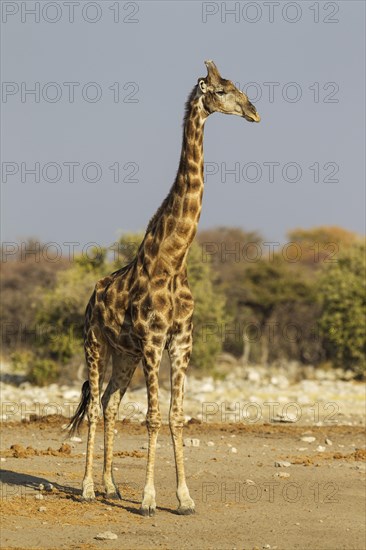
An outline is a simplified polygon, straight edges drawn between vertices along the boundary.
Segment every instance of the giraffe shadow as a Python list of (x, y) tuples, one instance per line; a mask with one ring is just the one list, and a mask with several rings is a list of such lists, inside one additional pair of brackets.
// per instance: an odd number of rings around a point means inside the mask
[[(104, 498), (100, 501), (104, 504), (110, 507), (114, 507), (119, 508), (125, 510), (130, 513), (141, 516), (140, 506), (141, 504), (141, 500), (131, 499), (123, 497), (120, 499), (110, 499)], [(179, 515), (177, 511), (173, 509), (161, 506), (157, 506), (155, 511), (163, 511), (175, 515)], [(129, 505), (129, 504), (133, 504), (137, 505), (137, 508)]]
[[(88, 504), (82, 497), (80, 488), (72, 487), (58, 483), (52, 480), (41, 477), (15, 471), (2, 469), (0, 472), (0, 481), (2, 484), (0, 491), (0, 499), (11, 498), (17, 496), (25, 497), (27, 489), (33, 490), (39, 492), (41, 483), (46, 487), (51, 484), (54, 488), (48, 493), (51, 494), (54, 489), (63, 494), (65, 498), (72, 500), (81, 504)], [(115, 499), (107, 498), (101, 491), (95, 491), (96, 497), (102, 497), (98, 502), (105, 505), (122, 509), (132, 514), (141, 515), (139, 508), (141, 501), (136, 499), (132, 499), (124, 497), (120, 499)], [(157, 511), (164, 511), (175, 515), (177, 512), (167, 507), (157, 506)]]
[[(23, 494), (21, 490), (22, 488), (27, 489), (31, 489), (39, 491), (41, 484), (47, 487), (47, 485), (52, 485), (54, 489), (65, 494), (69, 498), (79, 501), (81, 500), (81, 490), (75, 487), (66, 486), (49, 479), (29, 474), (2, 469), (0, 472), (0, 481), (3, 485), (1, 492), (3, 499), (7, 493), (9, 497)], [(19, 491), (8, 490), (7, 487), (15, 487), (19, 488)]]

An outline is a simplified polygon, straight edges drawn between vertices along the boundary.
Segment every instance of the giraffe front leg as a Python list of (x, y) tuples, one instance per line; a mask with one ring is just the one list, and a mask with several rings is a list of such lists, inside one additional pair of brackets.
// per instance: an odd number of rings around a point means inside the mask
[(149, 446), (145, 484), (143, 494), (143, 498), (141, 506), (141, 514), (144, 516), (151, 516), (155, 515), (156, 507), (156, 501), (155, 499), (156, 495), (154, 483), (154, 469), (157, 439), (159, 430), (161, 425), (161, 421), (160, 412), (152, 414), (148, 412), (146, 417), (149, 439), (148, 444)]
[(182, 515), (189, 515), (195, 513), (195, 504), (193, 500), (190, 496), (185, 477), (183, 446), (183, 430), (184, 418), (183, 409), (184, 381), (191, 351), (191, 337), (188, 342), (184, 346), (177, 336), (172, 342), (170, 346), (169, 353), (171, 361), (171, 399), (169, 419), (171, 433), (174, 449), (176, 468), (177, 490), (177, 496), (179, 504), (177, 512)]
[(145, 358), (143, 363), (147, 389), (148, 403), (148, 409), (146, 417), (146, 421), (148, 433), (148, 454), (146, 476), (142, 502), (140, 511), (143, 516), (154, 516), (156, 509), (154, 478), (154, 469), (157, 439), (161, 423), (161, 418), (158, 399), (158, 373), (161, 356), (161, 352), (150, 351), (146, 356), (156, 359), (152, 361)]
[(184, 419), (182, 407), (182, 400), (178, 396), (172, 395), (171, 408), (169, 418), (170, 427), (174, 449), (176, 468), (177, 488), (177, 492), (176, 492), (179, 504), (177, 512), (182, 515), (188, 515), (195, 512), (195, 504), (193, 500), (190, 496), (188, 488), (186, 483), (184, 463), (183, 442), (183, 427)]

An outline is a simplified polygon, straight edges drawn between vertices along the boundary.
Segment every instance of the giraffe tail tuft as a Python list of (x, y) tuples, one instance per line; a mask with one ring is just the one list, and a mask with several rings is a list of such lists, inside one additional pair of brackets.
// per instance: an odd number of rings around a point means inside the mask
[(90, 400), (90, 386), (89, 381), (85, 381), (82, 387), (81, 393), (81, 399), (75, 413), (71, 419), (68, 425), (68, 429), (70, 430), (70, 436), (74, 435), (78, 431), (87, 411), (87, 407)]

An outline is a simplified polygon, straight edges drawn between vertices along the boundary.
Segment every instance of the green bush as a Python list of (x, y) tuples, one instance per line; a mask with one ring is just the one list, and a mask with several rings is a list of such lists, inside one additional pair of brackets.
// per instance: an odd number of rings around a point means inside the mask
[[(192, 366), (202, 371), (213, 371), (217, 354), (223, 349), (246, 361), (270, 363), (280, 359), (295, 360), (316, 365), (322, 362), (366, 372), (365, 302), (364, 263), (365, 246), (361, 244), (361, 238), (340, 228), (318, 228), (292, 231), (288, 237), (301, 248), (300, 261), (288, 261), (280, 248), (270, 260), (265, 254), (257, 261), (250, 261), (249, 245), (260, 249), (261, 236), (237, 229), (222, 228), (201, 233), (189, 251), (188, 262), (189, 283), (195, 302)], [(3, 346), (9, 354), (12, 350), (11, 361), (15, 371), (27, 371), (32, 381), (42, 384), (53, 381), (60, 372), (66, 381), (83, 362), (83, 329), (85, 308), (97, 281), (132, 260), (143, 237), (143, 233), (125, 233), (114, 248), (89, 250), (89, 257), (78, 257), (71, 266), (64, 260), (57, 263), (4, 262), (2, 288), (7, 292), (2, 312)], [(295, 327), (301, 337), (295, 340), (283, 336), (291, 325)], [(264, 337), (253, 339), (246, 329), (251, 326), (255, 327)], [(268, 327), (276, 327), (274, 337), (267, 338)]]
[(41, 386), (47, 385), (51, 383), (56, 382), (59, 376), (60, 372), (60, 366), (54, 361), (50, 359), (44, 358), (38, 358), (36, 357), (31, 363), (28, 368), (27, 377), (30, 382), (36, 385)]
[(12, 353), (10, 356), (11, 365), (14, 372), (24, 372), (29, 382), (39, 386), (43, 386), (51, 383), (57, 381), (60, 373), (60, 369), (59, 364), (52, 360), (52, 359), (39, 356), (30, 350), (20, 350)]
[(13, 372), (27, 372), (29, 369), (34, 359), (34, 353), (31, 351), (26, 349), (22, 349), (14, 352), (10, 354), (10, 362)]
[(336, 366), (353, 369), (361, 374), (366, 372), (366, 333), (365, 329), (366, 309), (365, 278), (365, 245), (358, 244), (343, 252), (335, 263), (328, 265), (321, 278), (318, 289), (320, 301), (322, 305), (322, 311), (320, 319), (320, 326), (324, 339), (324, 343), (328, 356)]
[(225, 320), (224, 310), (225, 302), (224, 296), (218, 289), (214, 290), (213, 277), (210, 261), (203, 261), (201, 248), (195, 241), (190, 250), (188, 258), (188, 278), (195, 304), (194, 316), (193, 349), (191, 361), (192, 365), (197, 368), (203, 370), (210, 370), (214, 368), (215, 364), (215, 360), (222, 347), (222, 333), (224, 328)]
[(55, 288), (41, 292), (41, 297), (36, 312), (36, 322), (39, 329), (39, 337), (36, 344), (37, 354), (43, 357), (47, 357), (62, 364), (66, 364), (77, 354), (82, 354), (82, 339), (85, 309), (88, 301), (92, 293), (97, 280), (109, 272), (108, 265), (103, 263), (98, 269), (92, 268), (87, 264), (77, 261), (71, 268), (58, 274)]

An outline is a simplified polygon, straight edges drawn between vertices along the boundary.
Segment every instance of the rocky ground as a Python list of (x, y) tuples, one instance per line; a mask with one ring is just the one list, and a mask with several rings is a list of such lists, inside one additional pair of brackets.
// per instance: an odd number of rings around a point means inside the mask
[[(220, 378), (207, 377), (199, 378), (190, 373), (185, 383), (185, 406), (186, 420), (196, 418), (205, 422), (245, 422), (252, 425), (262, 421), (308, 424), (334, 423), (351, 424), (358, 424), (363, 422), (365, 410), (365, 391), (364, 384), (353, 380), (347, 380), (348, 374), (341, 371), (308, 370), (300, 374), (308, 376), (299, 380), (299, 372), (295, 369), (270, 369), (262, 367), (241, 367), (236, 365), (227, 367), (220, 374)], [(1, 421), (13, 421), (28, 420), (32, 415), (41, 416), (55, 414), (70, 417), (78, 404), (80, 396), (81, 381), (68, 385), (51, 384), (45, 387), (34, 387), (20, 375), (15, 376), (9, 372), (8, 368), (3, 366), (2, 379), (0, 386), (2, 400)], [(141, 375), (137, 373), (130, 390), (126, 392), (119, 411), (118, 420), (128, 419), (139, 422), (144, 420), (147, 408), (146, 391)], [(160, 404), (163, 416), (167, 420), (170, 394), (169, 379), (163, 375), (160, 390)]]
[[(122, 500), (106, 499), (102, 492), (103, 436), (102, 421), (98, 428), (95, 455), (95, 477), (97, 497), (93, 503), (82, 502), (80, 491), (85, 459), (86, 427), (77, 438), (70, 439), (64, 428), (79, 399), (80, 384), (35, 388), (5, 368), (1, 383), (2, 413), (1, 464), (2, 468), (0, 489), (2, 514), (1, 548), (87, 549), (106, 548), (221, 549), (268, 550), (361, 550), (365, 548), (365, 440), (364, 423), (365, 389), (362, 383), (347, 379), (347, 373), (328, 371), (309, 371), (304, 379), (290, 371), (234, 366), (219, 379), (189, 377), (186, 386), (185, 458), (188, 484), (197, 509), (195, 516), (183, 517), (176, 515), (174, 459), (168, 426), (164, 424), (159, 437), (156, 468), (157, 512), (153, 518), (144, 518), (138, 514), (144, 480), (147, 449), (146, 427), (142, 424), (146, 410), (145, 389), (137, 378), (121, 404), (116, 430), (114, 476), (122, 494)], [(169, 394), (167, 380), (163, 378), (160, 398), (163, 417), (167, 421)]]
[(114, 476), (122, 494), (122, 501), (105, 498), (102, 492), (103, 436), (101, 426), (97, 433), (95, 463), (96, 501), (89, 503), (81, 501), (80, 488), (85, 458), (85, 429), (78, 440), (65, 442), (62, 427), (65, 418), (48, 417), (40, 421), (18, 424), (9, 422), (3, 426), (1, 459), (2, 463), (1, 488), (2, 548), (23, 549), (142, 549), (159, 548), (163, 549), (320, 550), (362, 550), (365, 546), (365, 442), (363, 428), (358, 426), (305, 427), (291, 424), (188, 424), (185, 430), (187, 482), (196, 504), (196, 514), (188, 517), (176, 515), (175, 480), (173, 451), (167, 425), (162, 428), (157, 452), (156, 473), (157, 511), (154, 517), (146, 518), (139, 515), (146, 460), (146, 428), (137, 423), (117, 423), (114, 461)]

